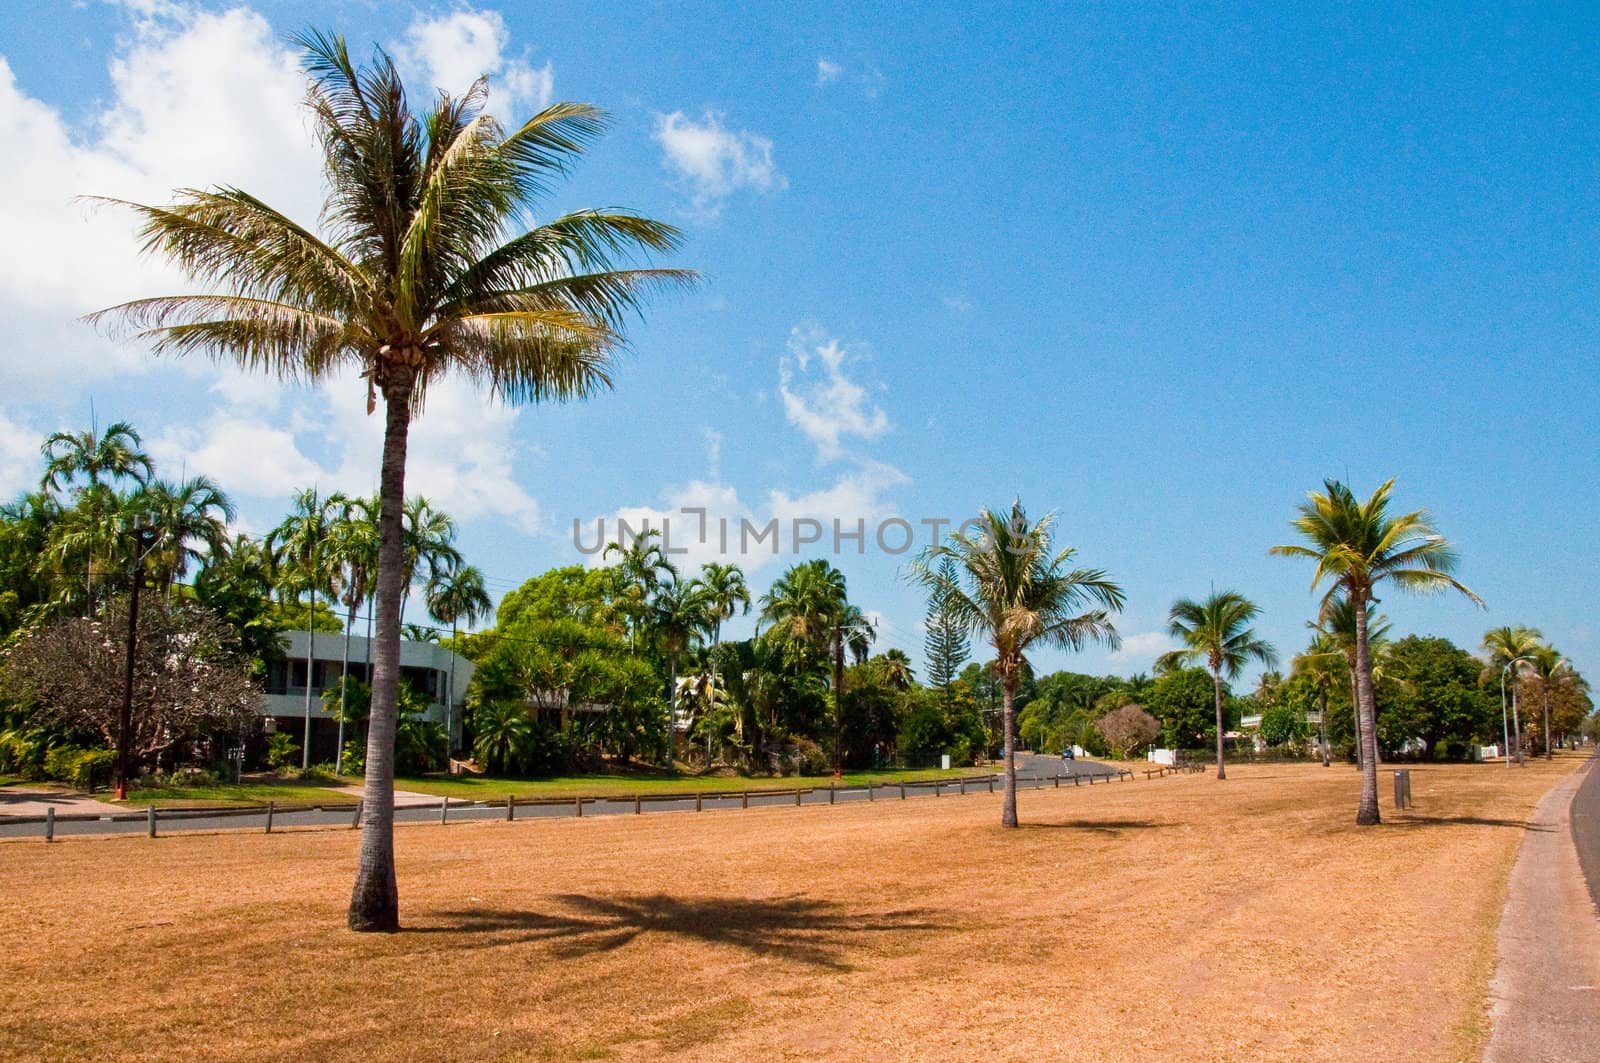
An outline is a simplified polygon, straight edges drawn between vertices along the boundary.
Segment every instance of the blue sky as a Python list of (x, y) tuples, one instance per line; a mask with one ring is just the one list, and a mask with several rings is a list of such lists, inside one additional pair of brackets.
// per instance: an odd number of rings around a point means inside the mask
[[(540, 5), (212, 4), (147, 0), (0, 9), (0, 119), (15, 154), (0, 182), (0, 215), (12, 243), (0, 280), (13, 345), (0, 373), (0, 487), (9, 494), (35, 477), (39, 433), (122, 417), (142, 428), (167, 473), (209, 471), (240, 498), (245, 526), (264, 530), (297, 484), (370, 488), (380, 425), (362, 416), (359, 384), (300, 392), (115, 346), (72, 321), (83, 310), (173, 286), (157, 266), (133, 262), (127, 221), (68, 202), (83, 191), (159, 199), (174, 186), (237, 182), (310, 221), (317, 205), (316, 168), (283, 35), (312, 24), (394, 49), (417, 88), (491, 72), (497, 110), (521, 116), (547, 98), (593, 101), (613, 111), (616, 126), (550, 207), (622, 205), (683, 225), (688, 240), (675, 262), (706, 273), (700, 291), (659, 301), (633, 335), (615, 393), (574, 408), (490, 409), (462, 389), (442, 391), (416, 429), (412, 482), (461, 517), (464, 548), (502, 590), (549, 566), (576, 560), (571, 522), (699, 505), (733, 518), (958, 519), (1019, 494), (1033, 511), (1059, 510), (1062, 536), (1128, 589), (1122, 653), (1042, 654), (1040, 667), (1148, 671), (1171, 599), (1234, 587), (1264, 605), (1263, 632), (1290, 654), (1314, 609), (1306, 565), (1267, 557), (1305, 491), (1336, 475), (1364, 492), (1393, 475), (1402, 506), (1426, 506), (1462, 550), (1461, 577), (1489, 602), (1485, 613), (1461, 599), (1386, 599), (1398, 630), (1445, 635), (1471, 648), (1491, 624), (1535, 624), (1589, 672), (1599, 668), (1596, 476), (1597, 89), (1600, 10), (1575, 4), (1524, 11), (1192, 7), (1180, 15), (1099, 7), (813, 5)], [(883, 614), (882, 644), (920, 650), (921, 598), (872, 547), (836, 558), (862, 607)], [(748, 557), (759, 590), (794, 557)]]

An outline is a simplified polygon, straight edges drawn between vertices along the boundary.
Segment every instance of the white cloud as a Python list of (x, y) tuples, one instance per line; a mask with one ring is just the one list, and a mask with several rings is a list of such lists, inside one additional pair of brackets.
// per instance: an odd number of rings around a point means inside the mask
[(843, 71), (843, 67), (839, 64), (831, 61), (824, 57), (819, 57), (817, 64), (817, 76), (816, 83), (818, 87), (824, 86), (838, 79)]
[(666, 164), (689, 197), (693, 213), (706, 218), (716, 217), (728, 196), (745, 189), (763, 193), (780, 191), (787, 187), (787, 180), (773, 161), (773, 141), (751, 132), (727, 130), (721, 114), (708, 109), (698, 123), (680, 111), (657, 115), (656, 139), (663, 147)]
[(0, 500), (8, 500), (14, 496), (36, 486), (42, 467), (40, 452), (41, 434), (27, 425), (16, 422), (0, 411)]
[(1147, 670), (1160, 655), (1176, 647), (1172, 637), (1166, 632), (1160, 630), (1141, 632), (1123, 636), (1119, 649), (1106, 655), (1110, 661), (1119, 664), (1131, 664)]
[(74, 196), (99, 194), (150, 202), (166, 201), (175, 187), (226, 183), (245, 187), (300, 220), (313, 221), (317, 213), (321, 185), (317, 150), (303, 110), (304, 81), (296, 62), (261, 16), (242, 8), (212, 15), (165, 3), (129, 5), (136, 21), (109, 65), (112, 93), (110, 104), (83, 129), (70, 129), (57, 111), (21, 91), (6, 60), (0, 57), (0, 131), (13, 163), (0, 169), (0, 226), (11, 245), (29, 251), (0, 258), (0, 299), (7, 308), (11, 356), (3, 373), (11, 398), (51, 401), (109, 373), (143, 370), (151, 361), (137, 350), (112, 344), (78, 321), (80, 314), (130, 298), (181, 289), (181, 278), (161, 263), (138, 258), (132, 218), (118, 211), (87, 209)]
[(787, 419), (798, 428), (817, 446), (819, 460), (828, 461), (841, 456), (841, 438), (852, 436), (871, 441), (891, 427), (884, 409), (868, 400), (867, 390), (848, 376), (844, 366), (852, 352), (817, 329), (796, 327), (791, 331), (786, 355), (780, 362), (780, 391)]
[(209, 475), (231, 493), (259, 497), (277, 497), (314, 484), (326, 483), (326, 476), (318, 465), (301, 451), (291, 430), (266, 422), (248, 408), (232, 407), (216, 411), (198, 426), (172, 426), (150, 441), (149, 450), (157, 465), (167, 476), (176, 476), (180, 467), (189, 475)]
[(489, 110), (505, 122), (529, 117), (525, 110), (547, 107), (553, 95), (553, 67), (548, 61), (541, 67), (533, 67), (527, 58), (506, 58), (505, 51), (511, 38), (501, 13), (466, 7), (447, 15), (431, 18), (418, 17), (408, 26), (404, 43), (396, 48), (397, 62), (421, 68), (432, 84), (458, 96), (481, 76), (489, 77)]

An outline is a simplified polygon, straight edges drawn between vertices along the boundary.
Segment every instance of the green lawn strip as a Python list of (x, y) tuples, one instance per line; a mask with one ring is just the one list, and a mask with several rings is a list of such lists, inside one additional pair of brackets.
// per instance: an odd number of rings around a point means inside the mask
[[(833, 776), (785, 777), (697, 776), (633, 774), (563, 776), (538, 779), (499, 778), (484, 776), (433, 776), (396, 778), (396, 789), (445, 797), (484, 801), (503, 800), (509, 794), (521, 799), (567, 799), (586, 797), (708, 793), (815, 788), (827, 789)], [(881, 783), (912, 782), (943, 778), (973, 777), (986, 774), (987, 768), (968, 768), (945, 771), (937, 769), (844, 773), (840, 785), (861, 786), (870, 780)]]
[(197, 809), (243, 807), (263, 805), (271, 800), (281, 807), (308, 807), (321, 804), (349, 804), (356, 798), (339, 791), (339, 784), (309, 780), (300, 782), (252, 782), (239, 785), (227, 784), (185, 787), (155, 787), (131, 790), (125, 802), (113, 802), (109, 793), (96, 794), (97, 799), (107, 803), (136, 808), (153, 805), (159, 809)]

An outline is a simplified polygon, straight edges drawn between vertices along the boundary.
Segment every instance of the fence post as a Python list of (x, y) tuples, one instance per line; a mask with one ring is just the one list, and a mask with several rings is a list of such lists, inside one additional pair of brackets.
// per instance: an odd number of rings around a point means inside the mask
[(444, 825), (447, 823), (448, 805), (448, 797), (441, 798), (440, 819), (440, 825)]
[(514, 817), (515, 799), (514, 795), (508, 794), (506, 818), (507, 821), (514, 821)]
[[(1058, 773), (1054, 778), (1054, 788), (1060, 789), (1060, 783), (1061, 777)], [(992, 791), (992, 784), (991, 789)]]
[(352, 820), (350, 829), (355, 829), (359, 828), (364, 807), (364, 798), (358, 798), (358, 802)]
[(935, 784), (935, 794), (936, 798), (942, 796), (942, 782), (936, 779)]
[(147, 805), (147, 822), (148, 836), (154, 839), (157, 835), (156, 824), (156, 811), (154, 805)]
[(575, 816), (580, 819), (583, 815), (583, 800), (581, 796), (575, 798)]
[(869, 802), (873, 802), (875, 799), (875, 795), (874, 788), (875, 784), (869, 781), (867, 785), (867, 794)]
[[(265, 827), (265, 833), (270, 834), (272, 831), (273, 820), (275, 808), (275, 801), (269, 800), (267, 808)], [(358, 819), (359, 817), (359, 808), (358, 810)]]
[(904, 782), (899, 782), (899, 795), (901, 800), (906, 800), (906, 791)]
[(1080, 785), (1081, 777), (1075, 774), (1070, 777), (1073, 779), (1074, 785), (1076, 787)]
[(832, 805), (836, 803), (836, 791), (835, 784), (830, 781), (829, 792), (829, 804)]
[(48, 843), (53, 842), (55, 822), (55, 810), (53, 806), (47, 806), (45, 821), (45, 841)]
[[(988, 779), (988, 790), (990, 794), (994, 793), (995, 787), (995, 779), (993, 774), (991, 773)], [(1056, 785), (1059, 787), (1059, 780)]]
[(702, 800), (702, 796), (700, 792), (696, 792), (695, 797), (695, 812), (701, 812), (703, 808)]
[(959, 786), (959, 791), (960, 795), (965, 796), (966, 794), (966, 780), (964, 777), (958, 780)]
[(748, 809), (749, 805), (749, 792), (745, 790), (742, 794), (742, 809)]
[(642, 803), (640, 794), (636, 794), (634, 798), (634, 813), (637, 815), (642, 813)]

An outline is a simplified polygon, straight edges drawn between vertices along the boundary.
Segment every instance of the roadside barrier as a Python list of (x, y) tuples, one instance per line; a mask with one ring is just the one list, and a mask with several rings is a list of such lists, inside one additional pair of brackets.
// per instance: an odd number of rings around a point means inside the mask
[[(697, 812), (781, 806), (791, 802), (797, 807), (875, 800), (878, 792), (886, 789), (903, 800), (916, 796), (991, 795), (1003, 790), (1003, 777), (995, 772), (947, 779), (902, 780), (819, 787), (758, 788), (651, 794), (644, 793), (546, 798), (505, 798), (480, 801), (442, 797), (437, 807), (437, 824), (501, 818), (508, 822), (517, 821), (519, 808), (527, 818), (580, 818), (589, 815), (642, 814), (655, 809)], [(112, 810), (103, 813), (57, 813), (53, 807), (40, 816), (0, 817), (0, 825), (40, 824), (45, 842), (55, 842), (63, 835), (137, 832), (133, 824), (142, 821), (148, 838), (157, 838), (159, 823), (175, 825), (192, 820), (256, 819), (254, 824), (241, 824), (239, 829), (256, 828), (268, 834), (285, 830), (361, 829), (363, 803), (358, 801), (282, 807), (275, 800), (251, 807), (216, 809), (172, 809)], [(1137, 780), (1135, 771), (1119, 768), (1100, 774), (1018, 775), (1017, 789), (1060, 788), (1069, 781), (1073, 787)], [(398, 807), (396, 823), (427, 822), (432, 804)], [(128, 824), (110, 831), (62, 831), (61, 827), (87, 823)], [(1203, 769), (1182, 766), (1145, 771), (1146, 780)]]

